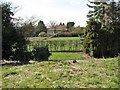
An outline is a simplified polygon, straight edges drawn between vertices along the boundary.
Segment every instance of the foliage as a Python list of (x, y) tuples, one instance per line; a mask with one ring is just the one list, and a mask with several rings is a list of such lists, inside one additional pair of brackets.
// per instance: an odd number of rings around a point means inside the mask
[(97, 20), (101, 22), (103, 27), (105, 26), (103, 25), (107, 26), (110, 26), (114, 24), (114, 23), (118, 23), (120, 20), (119, 14), (120, 10), (119, 11), (120, 5), (119, 7), (119, 2), (112, 2), (108, 3), (106, 2), (102, 3), (98, 2), (96, 2), (95, 1), (94, 6), (92, 6), (88, 5), (89, 8), (93, 8), (93, 10), (90, 10), (87, 16), (90, 18), (94, 18), (93, 17)]
[(35, 36), (39, 36), (37, 35), (41, 32), (47, 32), (47, 29), (43, 21), (40, 20), (38, 23), (37, 27), (37, 31)]
[[(91, 56), (95, 55), (95, 52), (99, 52), (101, 51), (96, 51), (99, 45), (99, 43), (98, 36), (99, 38), (98, 34), (100, 34), (98, 32), (100, 31), (101, 25), (100, 23), (95, 21), (96, 20), (92, 18), (89, 22), (87, 26), (86, 25), (86, 29), (84, 35), (83, 47), (83, 51), (86, 53), (92, 54), (91, 55)], [(100, 54), (98, 57), (101, 56)]]
[[(30, 59), (31, 60), (31, 52), (28, 52), (28, 50), (27, 50), (27, 45), (30, 42), (25, 40), (23, 36), (22, 36), (19, 33), (18, 38), (17, 38), (18, 40), (17, 43), (16, 43), (13, 45), (13, 50), (12, 51), (13, 51), (13, 55), (12, 56), (10, 56), (10, 60), (16, 60), (22, 62), (22, 63), (28, 63)], [(18, 39), (19, 38), (19, 39)]]
[[(107, 59), (103, 59), (91, 60), (87, 62), (77, 63), (72, 63), (64, 61), (56, 62), (58, 61), (47, 61), (36, 63), (24, 65), (7, 65), (2, 66), (2, 88), (61, 88), (59, 87), (66, 88), (119, 88), (119, 84), (118, 86), (119, 80), (119, 69), (118, 62), (119, 62), (118, 58), (111, 58)], [(6, 75), (7, 73), (7, 77)]]
[(29, 21), (24, 22), (24, 24), (22, 21), (22, 25), (17, 27), (20, 33), (24, 35), (26, 37), (33, 37), (36, 33), (36, 25), (35, 27), (34, 22), (29, 20)]
[(96, 19), (91, 19), (88, 24), (85, 31), (84, 36), (83, 49), (84, 52), (89, 53), (89, 55), (96, 57), (110, 57), (108, 56), (112, 57), (118, 54), (118, 32), (117, 34), (118, 28), (114, 27), (109, 28), (105, 27), (102, 30), (101, 27), (101, 23), (96, 21), (94, 20)]
[(75, 39), (71, 40), (51, 40), (45, 41), (31, 42), (28, 46), (28, 47), (30, 51), (34, 49), (32, 48), (36, 46), (40, 47), (44, 46), (48, 46), (50, 52), (51, 51), (74, 51), (78, 50), (78, 51), (82, 49), (82, 44), (81, 44), (83, 39), (79, 40), (73, 40)]
[(84, 34), (84, 32), (82, 31), (76, 32), (73, 30), (70, 31), (72, 32), (64, 32), (57, 35), (60, 37), (77, 37)]
[(84, 51), (84, 52), (88, 53), (92, 56), (97, 57), (104, 57), (104, 56), (106, 57), (118, 55), (119, 49), (118, 51), (119, 47), (119, 42), (120, 36), (118, 35), (120, 30), (118, 29), (120, 29), (119, 24), (120, 23), (119, 20), (119, 15), (117, 13), (119, 12), (119, 8), (117, 4), (118, 3), (112, 2), (111, 3), (107, 4), (109, 3), (95, 3), (96, 6), (92, 6), (88, 5), (90, 8), (94, 8), (93, 11), (89, 11), (89, 12), (88, 16), (90, 21), (89, 21), (85, 31), (84, 36), (85, 37), (83, 45)]
[(78, 26), (76, 27), (72, 27), (70, 31), (70, 32), (83, 33), (84, 33), (84, 31), (85, 27), (82, 27)]
[(119, 27), (120, 23), (120, 15), (119, 17), (120, 13), (120, 1), (119, 1), (116, 6), (116, 10), (115, 19), (116, 24), (115, 25), (116, 29), (118, 34), (117, 33), (118, 39), (118, 51), (120, 54), (120, 25)]
[[(49, 52), (48, 49), (46, 47), (38, 48), (36, 47), (34, 51), (28, 51), (27, 49), (27, 45), (28, 41), (23, 37), (25, 36), (32, 36), (33, 35), (33, 31), (32, 31), (34, 28), (33, 23), (31, 23), (31, 22), (27, 24), (26, 22), (25, 25), (21, 27), (15, 27), (15, 24), (13, 22), (13, 17), (11, 17), (15, 14), (12, 11), (12, 7), (10, 5), (12, 4), (6, 3), (1, 5), (2, 7), (2, 14), (3, 30), (2, 32), (3, 36), (2, 49), (3, 47), (2, 52), (2, 56), (3, 54), (2, 58), (4, 59), (11, 60), (15, 60), (19, 61), (23, 63), (28, 63), (31, 59), (35, 58), (36, 60), (41, 59), (43, 60), (48, 58), (49, 54), (48, 56)], [(25, 33), (24, 31), (24, 36), (23, 35), (23, 33), (19, 30), (23, 29), (27, 31)]]
[(47, 61), (49, 56), (51, 55), (49, 52), (47, 45), (46, 47), (39, 47), (35, 46), (32, 52), (33, 56), (33, 59), (35, 59), (35, 61)]
[(76, 23), (72, 22), (68, 22), (66, 27), (70, 29), (70, 28), (74, 27), (74, 24)]
[(61, 22), (60, 23), (59, 25), (61, 25), (65, 26), (65, 24)]
[(91, 19), (92, 18), (94, 18), (102, 22), (104, 22), (105, 17), (104, 19), (105, 11), (105, 6), (107, 5), (106, 1), (105, 3), (99, 3), (101, 2), (96, 3), (95, 1), (94, 6), (88, 5), (88, 4), (86, 5), (90, 8), (93, 8), (93, 10), (90, 10), (87, 16), (88, 17)]
[(12, 16), (14, 15), (12, 11), (11, 10), (10, 4), (2, 4), (0, 5), (2, 8), (2, 37), (3, 35), (2, 40), (2, 58), (4, 59), (8, 59), (12, 54), (12, 46), (15, 42), (15, 38), (17, 38), (13, 36), (17, 34), (15, 33), (17, 33), (13, 24), (11, 21), (12, 20)]
[(23, 55), (27, 55), (25, 53), (27, 50), (26, 45), (26, 41), (24, 37), (25, 36), (21, 36), (23, 35), (19, 33), (15, 27), (14, 23), (13, 22), (13, 17), (11, 17), (15, 14), (12, 12), (12, 8), (10, 3), (4, 3), (0, 5), (2, 8), (2, 28), (3, 26), (2, 31), (2, 37), (3, 35), (2, 40), (2, 59), (5, 59), (10, 60), (8, 59), (17, 60), (21, 60), (19, 61), (23, 60), (27, 61), (27, 59), (25, 59)]

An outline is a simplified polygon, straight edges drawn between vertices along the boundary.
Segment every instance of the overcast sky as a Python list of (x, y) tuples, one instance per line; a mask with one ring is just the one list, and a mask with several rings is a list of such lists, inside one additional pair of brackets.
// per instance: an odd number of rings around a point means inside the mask
[(86, 4), (89, 2), (86, 0), (0, 0), (3, 2), (13, 2), (11, 3), (15, 6), (19, 6), (19, 10), (18, 11), (15, 15), (15, 17), (21, 16), (24, 20), (27, 16), (27, 18), (31, 18), (29, 17), (34, 16), (38, 18), (43, 21), (44, 21), (44, 22), (47, 26), (49, 22), (55, 20), (53, 21), (57, 21), (59, 23), (61, 22), (66, 24), (67, 22), (71, 21), (75, 22), (75, 26), (79, 26), (78, 25), (82, 26), (86, 26), (86, 22), (87, 18), (86, 16), (89, 10), (89, 9)]

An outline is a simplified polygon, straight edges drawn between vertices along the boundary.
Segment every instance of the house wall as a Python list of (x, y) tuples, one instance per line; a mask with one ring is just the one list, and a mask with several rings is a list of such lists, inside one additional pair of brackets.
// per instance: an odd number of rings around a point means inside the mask
[(47, 32), (47, 36), (52, 35), (54, 35), (54, 33), (55, 35), (54, 30), (48, 30)]
[(47, 36), (53, 35), (57, 33), (61, 33), (63, 31), (59, 31), (49, 30), (47, 32)]

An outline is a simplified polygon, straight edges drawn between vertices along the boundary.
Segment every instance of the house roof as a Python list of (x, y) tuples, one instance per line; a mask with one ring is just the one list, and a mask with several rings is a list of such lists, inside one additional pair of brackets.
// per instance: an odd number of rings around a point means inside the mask
[(60, 31), (64, 31), (69, 30), (63, 25), (60, 25), (56, 26), (52, 28), (48, 28), (48, 30), (55, 30)]

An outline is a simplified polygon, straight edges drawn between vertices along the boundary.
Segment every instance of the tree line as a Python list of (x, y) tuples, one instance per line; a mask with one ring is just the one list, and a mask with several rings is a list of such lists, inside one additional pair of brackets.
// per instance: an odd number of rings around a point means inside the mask
[[(19, 32), (20, 32), (26, 37), (38, 37), (39, 35), (39, 33), (43, 32), (47, 33), (47, 29), (48, 31), (46, 24), (45, 26), (44, 21), (40, 20), (30, 19), (26, 21), (18, 24), (20, 25), (18, 26), (17, 26), (19, 30)], [(73, 22), (67, 22), (66, 26), (65, 24), (60, 22), (59, 24), (55, 21), (50, 21), (48, 26), (50, 27), (48, 28), (54, 28), (59, 25), (63, 25), (70, 30), (68, 31), (71, 32), (80, 32), (81, 30), (81, 33), (84, 29), (84, 27), (76, 26), (78, 27), (73, 26), (76, 24)], [(37, 21), (37, 25), (36, 23)]]

